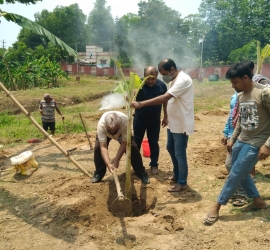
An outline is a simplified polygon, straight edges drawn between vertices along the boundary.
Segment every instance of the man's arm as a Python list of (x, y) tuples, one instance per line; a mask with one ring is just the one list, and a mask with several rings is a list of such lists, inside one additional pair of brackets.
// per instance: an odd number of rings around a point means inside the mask
[(223, 145), (227, 145), (228, 137), (228, 133), (230, 118), (230, 113), (229, 116), (225, 125), (223, 132), (224, 136), (221, 140), (221, 142)]
[(112, 162), (117, 169), (119, 165), (119, 162), (121, 159), (126, 150), (127, 141), (126, 143), (126, 141), (122, 141), (120, 145), (116, 155), (114, 159), (113, 158)]
[(109, 156), (108, 147), (107, 142), (100, 142), (100, 147), (102, 159), (103, 159), (109, 171), (112, 173), (113, 169), (114, 171), (114, 166), (110, 163)]
[(141, 108), (145, 106), (152, 106), (161, 104), (166, 102), (171, 98), (173, 97), (170, 93), (166, 92), (166, 93), (162, 95), (148, 100), (137, 102), (132, 102), (130, 105), (134, 108)]
[(42, 116), (44, 115), (44, 113), (43, 108), (41, 102), (39, 106), (39, 111)]
[(229, 141), (227, 145), (227, 150), (230, 154), (232, 151), (232, 147), (237, 139), (241, 132), (240, 119), (238, 119), (235, 129), (232, 136)]
[[(270, 153), (270, 135), (267, 140), (264, 144), (259, 150), (258, 154), (258, 158), (259, 160), (263, 160), (269, 157)], [(262, 94), (262, 102), (265, 108), (268, 110), (268, 111), (270, 115), (270, 88), (268, 87), (267, 87), (263, 89)]]
[(164, 114), (162, 122), (162, 127), (164, 127), (168, 125), (168, 121), (167, 108), (167, 104), (168, 102), (167, 101), (163, 103), (163, 112)]
[(64, 120), (64, 117), (63, 117), (61, 112), (56, 102), (55, 103), (55, 108), (56, 110), (63, 120)]
[[(266, 87), (268, 88), (264, 88), (262, 92), (262, 102), (264, 107), (265, 107), (268, 111), (270, 115), (270, 88)], [(269, 147), (270, 147), (270, 134), (269, 137), (265, 143), (266, 146)]]

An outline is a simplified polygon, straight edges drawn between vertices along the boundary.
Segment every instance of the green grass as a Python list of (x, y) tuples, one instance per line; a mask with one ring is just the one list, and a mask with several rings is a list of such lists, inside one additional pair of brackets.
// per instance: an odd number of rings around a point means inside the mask
[[(38, 106), (39, 102), (43, 97), (44, 93), (49, 92), (53, 98), (57, 100), (60, 107), (61, 111), (65, 117), (65, 125), (69, 133), (82, 133), (84, 130), (79, 115), (80, 112), (89, 131), (95, 131), (98, 120), (104, 111), (99, 111), (101, 99), (105, 94), (110, 92), (116, 85), (119, 80), (110, 79), (105, 77), (83, 76), (78, 84), (74, 75), (68, 80), (61, 80), (59, 88), (41, 89), (35, 89), (19, 91), (15, 91), (11, 93), (22, 105), (26, 107), (27, 111), (32, 111), (31, 116), (41, 125), (40, 113), (38, 111)], [(18, 109), (7, 96), (0, 101), (0, 122), (0, 143), (5, 145), (20, 141), (24, 142), (31, 138), (42, 139), (44, 136), (31, 122), (23, 113), (11, 115), (12, 105)], [(230, 98), (234, 91), (228, 81), (219, 81), (215, 82), (194, 83), (195, 89), (195, 113), (207, 110), (229, 109)], [(56, 134), (65, 134), (66, 132), (60, 117), (56, 112)]]
[(196, 81), (194, 85), (195, 87), (195, 94), (194, 107), (195, 113), (198, 113), (204, 111), (223, 109), (229, 110), (230, 97), (233, 95), (234, 91), (235, 90), (231, 87), (231, 83), (228, 81), (220, 81), (216, 82), (210, 82), (196, 83)]

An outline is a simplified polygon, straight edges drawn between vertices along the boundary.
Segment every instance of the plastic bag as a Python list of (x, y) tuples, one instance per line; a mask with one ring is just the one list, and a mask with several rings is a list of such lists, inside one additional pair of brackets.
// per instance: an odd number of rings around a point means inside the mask
[(11, 164), (15, 167), (16, 173), (20, 173), (20, 174), (29, 176), (30, 175), (35, 171), (36, 171), (38, 167), (38, 163), (36, 162), (32, 152), (30, 151), (26, 151), (15, 157), (11, 157)]

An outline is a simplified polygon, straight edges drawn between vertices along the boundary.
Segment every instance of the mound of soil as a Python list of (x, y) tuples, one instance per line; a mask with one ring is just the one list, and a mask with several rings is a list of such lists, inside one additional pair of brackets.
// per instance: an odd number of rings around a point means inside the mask
[(227, 116), (229, 113), (229, 111), (219, 110), (211, 110), (213, 111), (208, 111), (202, 112), (203, 115), (212, 116)]

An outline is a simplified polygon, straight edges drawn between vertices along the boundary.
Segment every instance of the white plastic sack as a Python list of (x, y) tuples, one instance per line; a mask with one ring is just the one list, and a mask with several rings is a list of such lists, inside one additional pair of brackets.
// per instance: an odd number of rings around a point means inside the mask
[(20, 173), (23, 175), (30, 175), (35, 171), (36, 171), (38, 167), (38, 163), (35, 160), (32, 152), (30, 151), (26, 151), (15, 157), (11, 157), (11, 163), (14, 167), (15, 166), (16, 173)]

